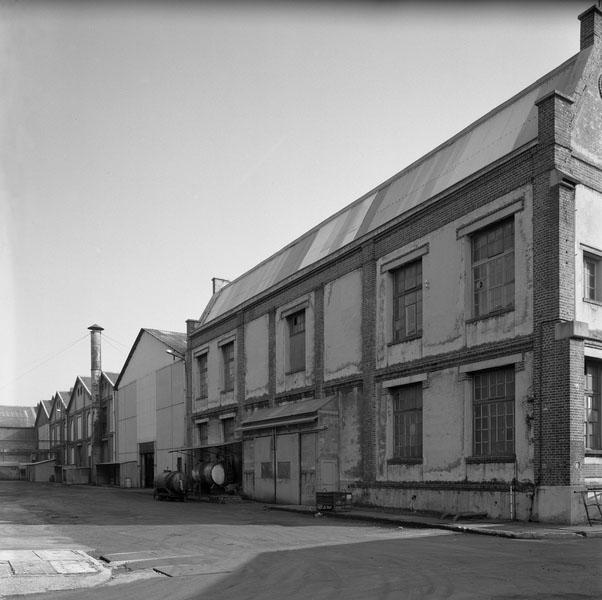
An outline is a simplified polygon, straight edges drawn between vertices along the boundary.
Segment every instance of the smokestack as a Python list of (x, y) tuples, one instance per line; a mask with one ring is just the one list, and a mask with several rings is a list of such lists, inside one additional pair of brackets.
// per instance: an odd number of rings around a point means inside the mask
[(102, 461), (102, 447), (100, 425), (100, 389), (101, 365), (101, 333), (104, 329), (100, 326), (95, 324), (88, 327), (91, 333), (91, 384), (92, 406), (91, 459), (90, 469), (91, 483), (97, 483), (96, 464)]

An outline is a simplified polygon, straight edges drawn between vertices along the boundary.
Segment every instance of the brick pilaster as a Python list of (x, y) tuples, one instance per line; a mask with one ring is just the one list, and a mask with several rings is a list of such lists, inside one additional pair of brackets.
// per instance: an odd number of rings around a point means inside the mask
[(315, 398), (321, 398), (323, 394), (324, 376), (324, 287), (321, 286), (315, 289), (314, 296), (314, 372)]
[(374, 372), (375, 368), (375, 339), (376, 317), (376, 263), (373, 241), (365, 243), (362, 249), (362, 359), (363, 399), (360, 409), (360, 416), (361, 424), (360, 437), (362, 462), (361, 467), (363, 480), (367, 482), (376, 480), (376, 429), (375, 425), (376, 409)]
[(583, 460), (582, 404), (583, 352), (582, 342), (569, 338), (557, 339), (557, 324), (575, 319), (575, 190), (570, 178), (563, 175), (569, 163), (569, 133), (573, 110), (571, 98), (553, 92), (538, 102), (539, 131), (538, 148), (535, 158), (533, 187), (534, 193), (533, 241), (534, 349), (534, 390), (535, 476), (537, 485), (552, 486), (565, 486), (579, 484), (580, 472), (578, 466)]
[(276, 313), (275, 309), (271, 309), (269, 313), (268, 330), (268, 386), (270, 407), (275, 405), (276, 387)]

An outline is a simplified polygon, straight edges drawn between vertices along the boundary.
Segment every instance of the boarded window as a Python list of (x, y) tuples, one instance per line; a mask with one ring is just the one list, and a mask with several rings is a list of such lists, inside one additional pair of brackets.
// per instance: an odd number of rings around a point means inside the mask
[(262, 462), (261, 465), (261, 478), (264, 479), (272, 479), (273, 477), (273, 464), (270, 460), (270, 462)]
[(510, 456), (514, 454), (514, 414), (515, 394), (514, 367), (509, 367), (475, 373), (473, 377), (473, 450), (475, 456)]
[(585, 390), (584, 399), (585, 405), (584, 428), (585, 448), (592, 450), (602, 450), (601, 412), (602, 408), (601, 398), (602, 378), (602, 363), (597, 361), (587, 361), (585, 365)]
[(393, 271), (393, 342), (399, 342), (406, 338), (417, 336), (422, 334), (422, 260), (420, 259)]
[(473, 301), (473, 316), (478, 317), (501, 310), (513, 308), (515, 291), (514, 244), (514, 219), (510, 219), (476, 232), (472, 238)]
[(290, 461), (278, 461), (277, 466), (277, 477), (280, 479), (290, 479), (291, 474), (291, 470)]
[(222, 346), (223, 377), (223, 391), (232, 391), (234, 388), (234, 342), (230, 342)]
[(305, 370), (306, 363), (305, 360), (306, 349), (305, 322), (305, 310), (302, 310), (287, 317), (287, 321), (289, 337), (289, 359), (288, 372), (292, 373)]
[(392, 389), (394, 428), (394, 458), (422, 458), (422, 384), (415, 384)]

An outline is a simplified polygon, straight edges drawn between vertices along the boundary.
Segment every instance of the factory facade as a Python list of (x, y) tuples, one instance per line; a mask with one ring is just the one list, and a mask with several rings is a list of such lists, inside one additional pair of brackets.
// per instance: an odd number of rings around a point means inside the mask
[(287, 503), (311, 503), (317, 490), (349, 490), (356, 502), (381, 506), (452, 512), (486, 512), (492, 517), (574, 522), (582, 519), (578, 489), (602, 483), (602, 446), (600, 426), (602, 375), (602, 82), (602, 12), (595, 6), (581, 15), (581, 52), (440, 146), (214, 294), (201, 319), (187, 321), (187, 411), (191, 448), (230, 447), (239, 452), (238, 475), (244, 494), (255, 499)]

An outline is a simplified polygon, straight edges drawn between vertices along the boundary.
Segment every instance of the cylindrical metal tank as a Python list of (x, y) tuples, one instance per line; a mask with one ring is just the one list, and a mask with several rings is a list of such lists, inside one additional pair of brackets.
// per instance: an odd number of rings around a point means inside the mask
[(215, 485), (220, 486), (224, 485), (226, 478), (224, 466), (221, 462), (205, 462), (203, 463), (198, 463), (196, 467), (192, 472), (192, 476), (194, 480), (210, 487)]
[(167, 471), (156, 476), (155, 483), (155, 489), (159, 496), (163, 495), (175, 497), (182, 497), (186, 495), (187, 488), (186, 483), (186, 477), (183, 472), (175, 471)]

